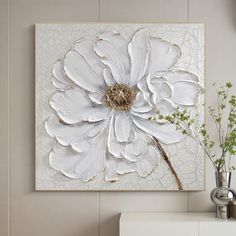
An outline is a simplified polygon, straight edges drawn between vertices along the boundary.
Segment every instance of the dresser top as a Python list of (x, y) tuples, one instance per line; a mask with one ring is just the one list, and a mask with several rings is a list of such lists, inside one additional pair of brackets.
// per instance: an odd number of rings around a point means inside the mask
[(229, 220), (223, 220), (215, 218), (215, 214), (213, 213), (207, 213), (203, 212), (195, 213), (166, 213), (146, 212), (133, 212), (131, 213), (126, 212), (122, 213), (121, 212), (120, 220), (120, 224), (125, 223), (131, 223), (140, 222), (144, 223), (151, 222), (175, 221), (192, 222), (236, 222), (236, 221), (231, 219)]

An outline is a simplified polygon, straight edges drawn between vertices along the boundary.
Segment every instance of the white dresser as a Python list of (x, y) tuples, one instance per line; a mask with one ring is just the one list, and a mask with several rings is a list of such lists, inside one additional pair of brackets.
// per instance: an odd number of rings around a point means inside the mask
[(122, 213), (120, 219), (120, 236), (224, 236), (229, 235), (236, 236), (236, 221), (232, 220), (220, 220), (215, 218), (213, 213), (154, 213), (148, 212), (150, 213)]

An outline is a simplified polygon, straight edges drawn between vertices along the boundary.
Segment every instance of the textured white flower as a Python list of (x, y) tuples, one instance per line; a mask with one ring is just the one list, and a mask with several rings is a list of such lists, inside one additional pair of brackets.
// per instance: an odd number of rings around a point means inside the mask
[(57, 61), (53, 69), (53, 85), (59, 90), (50, 98), (50, 105), (54, 110), (56, 114), (45, 121), (45, 127), (48, 134), (56, 139), (59, 144), (50, 154), (50, 165), (70, 178), (78, 178), (87, 182), (105, 171), (105, 181), (117, 181), (119, 175), (133, 172), (137, 172), (140, 176), (145, 177), (149, 175), (157, 165), (160, 153), (153, 140), (157, 139), (161, 143), (168, 144), (180, 142), (183, 136), (175, 131), (175, 127), (168, 123), (147, 120), (158, 111), (164, 114), (171, 114), (177, 106), (195, 106), (202, 90), (197, 76), (187, 71), (172, 71), (172, 67), (176, 64), (181, 55), (181, 49), (177, 46), (154, 36), (149, 36), (147, 29), (140, 29), (134, 33), (131, 40), (126, 39), (118, 33), (111, 31), (98, 34), (95, 39), (80, 39), (73, 46), (71, 50), (67, 52), (63, 60)]

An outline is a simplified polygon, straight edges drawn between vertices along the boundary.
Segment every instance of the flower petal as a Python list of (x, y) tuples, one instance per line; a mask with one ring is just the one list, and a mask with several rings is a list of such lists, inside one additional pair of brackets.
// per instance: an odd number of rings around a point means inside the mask
[[(164, 116), (170, 115), (171, 114), (175, 112), (177, 107), (176, 106), (174, 103), (166, 99), (164, 99), (157, 103), (157, 104), (153, 109), (149, 111), (144, 113), (132, 111), (130, 112), (135, 116), (137, 116), (144, 119), (147, 119), (156, 115), (157, 113), (157, 112)], [(157, 119), (159, 120), (155, 120), (159, 123), (166, 123), (166, 121), (162, 119)]]
[(132, 126), (132, 122), (129, 116), (126, 112), (116, 112), (114, 122), (115, 134), (118, 142), (129, 142), (134, 139), (134, 134), (135, 136), (134, 130)]
[(125, 160), (121, 160), (119, 159), (117, 167), (117, 173), (121, 175), (129, 173), (132, 173), (136, 171), (136, 168), (135, 163), (131, 162), (128, 161), (124, 159)]
[(180, 48), (176, 45), (169, 42), (156, 37), (153, 37), (149, 38), (150, 47), (149, 62), (149, 66), (148, 70), (150, 75), (153, 75), (155, 72), (169, 69), (170, 68), (175, 64), (176, 64), (182, 53)]
[(124, 150), (123, 152), (123, 156), (128, 160), (132, 162), (133, 161), (137, 161), (138, 157), (139, 156), (146, 152), (147, 144), (145, 141), (139, 138), (136, 138), (134, 141), (129, 144), (126, 145)]
[[(174, 102), (179, 105), (193, 106), (194, 105), (198, 102), (199, 95), (203, 92), (203, 88), (199, 83), (199, 81), (198, 76), (190, 72), (181, 70), (175, 71), (167, 70), (169, 71), (164, 71), (155, 73), (155, 77), (151, 79), (147, 79), (148, 83), (148, 85), (152, 84), (152, 81), (169, 81), (165, 83), (171, 84), (172, 93), (171, 98), (166, 96), (165, 98), (167, 98), (173, 102)], [(156, 97), (154, 96), (153, 95), (154, 102)], [(151, 87), (150, 87), (150, 91), (153, 88)], [(154, 93), (155, 94), (154, 90), (151, 91)], [(158, 98), (157, 101), (155, 102), (158, 102)]]
[(124, 159), (116, 159), (113, 157), (109, 157), (107, 161), (106, 162), (106, 172), (105, 177), (106, 181), (112, 181), (110, 182), (116, 181), (118, 180), (118, 176), (117, 174), (121, 175), (129, 173), (132, 173), (136, 171), (136, 164), (132, 162), (130, 162)]
[(145, 101), (151, 106), (152, 106), (151, 99), (151, 93), (147, 85), (147, 80), (148, 78), (144, 79), (142, 79), (137, 85), (137, 86), (139, 89), (143, 94)]
[(144, 112), (148, 112), (153, 108), (149, 106), (149, 105), (145, 100), (142, 92), (138, 92), (135, 99), (134, 103), (131, 107), (132, 111), (137, 112), (146, 113)]
[(155, 74), (155, 77), (162, 78), (162, 79), (164, 78), (168, 80), (170, 84), (174, 84), (175, 82), (182, 81), (186, 81), (199, 82), (199, 80), (198, 76), (190, 72), (182, 70), (172, 71), (173, 70), (168, 70), (166, 71), (162, 71)]
[(110, 119), (109, 129), (108, 136), (108, 143), (107, 141), (108, 150), (111, 154), (117, 158), (123, 158), (122, 152), (124, 148), (124, 144), (117, 141), (116, 137), (115, 136), (115, 130), (114, 125), (115, 121), (115, 114), (113, 114)]
[(116, 82), (113, 77), (111, 72), (110, 69), (106, 68), (104, 68), (103, 73), (103, 77), (105, 82), (107, 86), (113, 86)]
[(53, 95), (50, 100), (50, 104), (52, 108), (56, 111), (59, 116), (65, 123), (70, 124), (74, 124), (78, 123), (82, 121), (87, 121), (91, 122), (100, 121), (105, 119), (110, 116), (109, 115), (110, 109), (102, 105), (98, 105), (96, 106), (92, 103), (87, 95), (83, 93), (78, 89), (70, 89), (72, 90), (67, 90), (63, 92), (58, 92)]
[(172, 114), (175, 112), (177, 108), (171, 101), (167, 100), (163, 100), (159, 103), (158, 104), (157, 108), (160, 113), (161, 114), (165, 116)]
[(142, 177), (146, 177), (152, 173), (153, 169), (157, 166), (159, 157), (160, 156), (158, 151), (150, 145), (149, 145), (146, 153), (144, 157), (143, 155), (143, 158), (138, 161), (137, 160), (136, 167), (138, 174)]
[(53, 86), (58, 89), (63, 91), (69, 89), (73, 88), (71, 87), (73, 86), (68, 86), (63, 83), (62, 83), (59, 81), (54, 77), (53, 76), (51, 80), (53, 85)]
[(89, 92), (89, 97), (91, 100), (93, 102), (98, 105), (100, 105), (104, 103), (103, 99), (104, 95), (96, 92)]
[(152, 109), (152, 110), (148, 112), (143, 112), (145, 113), (141, 112), (135, 112), (131, 110), (131, 114), (138, 117), (145, 119), (149, 119), (149, 118), (154, 116), (156, 115), (158, 110), (155, 108)]
[(79, 153), (67, 147), (62, 147), (53, 149), (50, 154), (49, 159), (50, 166), (55, 169), (61, 172), (66, 176), (73, 179), (80, 179), (84, 181), (89, 181), (100, 174), (105, 168), (104, 164), (105, 156), (105, 143), (104, 138), (98, 138), (94, 144), (92, 148), (90, 148), (88, 152)]
[(152, 136), (156, 138), (161, 142), (165, 144), (169, 144), (176, 143), (180, 142), (183, 138), (183, 136), (181, 133), (177, 132), (175, 126), (171, 124), (163, 124), (161, 125), (156, 122), (144, 119), (138, 117), (132, 116), (133, 121), (136, 126), (140, 129)]
[(113, 182), (118, 181), (117, 170), (118, 160), (114, 157), (108, 154), (106, 159), (105, 166), (106, 166), (105, 179), (106, 181), (110, 181)]
[(85, 60), (90, 67), (96, 74), (101, 75), (103, 70), (104, 66), (101, 62), (99, 57), (98, 56), (94, 51), (94, 45), (95, 41), (90, 39), (79, 39), (73, 47), (73, 49), (79, 53)]
[(98, 35), (100, 39), (95, 43), (94, 48), (94, 49), (97, 54), (101, 59), (102, 62), (110, 68), (114, 78), (118, 84), (128, 84), (128, 77), (130, 66), (129, 58), (127, 48), (128, 43), (126, 39), (122, 37), (119, 33), (113, 32), (106, 32)]
[(172, 88), (170, 84), (166, 81), (165, 81), (160, 78), (156, 77), (150, 78), (150, 76), (147, 80), (147, 83), (149, 88), (152, 93), (152, 100), (155, 106), (156, 104), (156, 107), (158, 103), (163, 99), (167, 99), (171, 97), (173, 92), (172, 93)]
[(157, 165), (160, 160), (161, 157), (162, 159), (162, 157), (159, 150), (157, 150), (157, 148), (152, 145), (149, 145), (147, 149), (146, 157), (154, 166)]
[[(160, 158), (160, 154), (158, 150), (151, 145), (152, 139), (148, 136), (142, 131), (139, 131), (138, 137), (131, 143), (126, 145), (123, 152), (125, 159), (121, 158), (117, 159), (110, 155), (107, 159), (106, 180), (115, 181), (118, 179), (116, 174), (122, 175), (128, 173), (137, 172), (140, 176), (145, 177), (150, 174), (158, 163)], [(149, 145), (146, 143), (149, 142)]]
[(198, 83), (190, 81), (179, 81), (174, 84), (173, 85), (173, 94), (172, 99), (170, 100), (179, 105), (190, 106), (194, 106), (198, 101), (200, 93), (204, 92), (202, 86)]
[(99, 122), (93, 123), (83, 122), (77, 125), (66, 125), (60, 122), (57, 116), (50, 116), (45, 122), (45, 129), (47, 133), (58, 141), (58, 143), (64, 146), (71, 146), (72, 148), (78, 152), (83, 152), (88, 151), (91, 145), (90, 139), (95, 137), (102, 132), (106, 124), (103, 122)]
[(136, 166), (138, 174), (142, 177), (147, 177), (152, 171), (154, 167), (150, 161), (146, 159), (142, 159), (141, 161), (137, 162)]
[(130, 56), (131, 64), (131, 70), (130, 85), (131, 87), (135, 85), (142, 79), (145, 74), (147, 68), (148, 60), (148, 43), (147, 36), (148, 38), (148, 33), (146, 29), (141, 29), (136, 32), (132, 38), (132, 39), (128, 46), (128, 51)]
[(117, 173), (120, 174), (124, 174), (128, 173), (137, 172), (140, 176), (145, 177), (147, 177), (153, 170), (157, 165), (160, 158), (160, 154), (155, 148), (150, 145), (149, 145), (144, 153), (135, 160), (137, 161), (131, 161), (123, 159), (121, 159), (117, 160)]
[(55, 87), (62, 90), (68, 89), (73, 87), (74, 85), (74, 83), (67, 78), (64, 71), (64, 66), (62, 61), (60, 60), (58, 60), (54, 65), (52, 72), (52, 73), (54, 77), (52, 78), (52, 82), (54, 86)]
[(84, 57), (80, 55), (77, 51), (73, 50), (71, 50), (65, 55), (64, 62), (64, 69), (67, 76), (76, 84), (82, 88), (89, 91), (94, 92), (102, 92), (105, 85), (102, 75), (103, 74), (97, 74), (91, 67), (87, 62)]

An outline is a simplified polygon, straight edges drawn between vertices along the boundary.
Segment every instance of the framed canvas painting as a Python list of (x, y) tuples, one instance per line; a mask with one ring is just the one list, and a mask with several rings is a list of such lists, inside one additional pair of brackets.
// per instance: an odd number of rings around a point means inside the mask
[(36, 24), (36, 31), (36, 185), (36, 190), (134, 190), (138, 191), (165, 190), (204, 190), (204, 155), (198, 144), (190, 138), (182, 135), (171, 123), (160, 120), (149, 119), (158, 113), (166, 115), (171, 114), (177, 109), (188, 108), (191, 112), (200, 114), (200, 119), (204, 120), (204, 26), (199, 24), (91, 24)]

